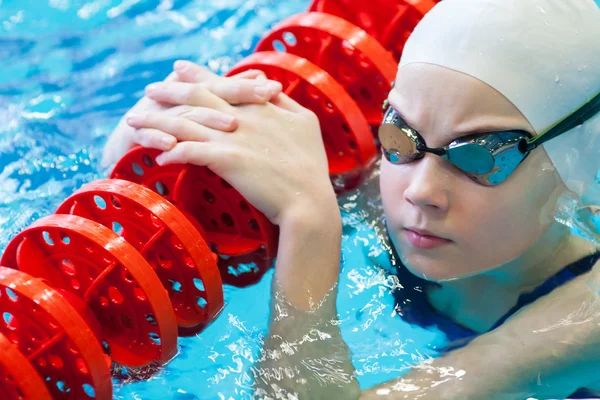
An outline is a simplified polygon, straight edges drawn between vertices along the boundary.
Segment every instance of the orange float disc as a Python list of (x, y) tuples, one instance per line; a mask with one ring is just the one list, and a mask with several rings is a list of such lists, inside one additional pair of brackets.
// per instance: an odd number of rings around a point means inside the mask
[(319, 12), (311, 12), (294, 15), (278, 25), (263, 38), (257, 46), (256, 51), (284, 51), (305, 58), (326, 71), (344, 87), (362, 111), (376, 136), (378, 127), (382, 120), (381, 106), (391, 89), (391, 82), (395, 79), (397, 64), (392, 55), (377, 40), (362, 29), (339, 17)]
[(174, 313), (168, 296), (160, 281), (148, 263), (131, 245), (111, 230), (93, 221), (70, 215), (52, 215), (40, 219), (14, 238), (7, 247), (0, 264), (45, 279), (55, 288), (71, 292), (90, 308), (101, 325), (103, 338), (109, 345), (111, 357), (118, 363), (133, 367), (146, 365), (154, 361), (166, 362), (175, 355), (177, 348), (177, 327)]
[(314, 0), (309, 9), (311, 11), (316, 11), (331, 14), (342, 18), (362, 28), (379, 41), (384, 47), (392, 52), (396, 61), (399, 61), (406, 41), (418, 23), (429, 10), (436, 4), (439, 0), (377, 0), (361, 1), (335, 0)]
[(209, 324), (223, 308), (223, 291), (220, 275), (216, 263), (216, 256), (210, 250), (199, 232), (179, 209), (155, 192), (141, 185), (123, 180), (112, 179), (94, 182), (85, 186), (67, 199), (57, 210), (57, 214), (73, 214), (98, 222), (125, 238), (130, 244), (144, 256), (162, 282), (169, 295), (179, 326), (189, 328), (203, 327)]
[[(0, 267), (0, 308), (2, 315), (0, 322), (0, 368), (5, 376), (9, 370), (14, 384), (20, 381), (21, 393), (36, 393), (22, 397), (10, 397), (1, 389), (2, 399), (15, 398), (28, 398), (35, 400), (44, 398), (78, 400), (92, 399), (101, 400), (109, 400), (113, 397), (109, 367), (110, 361), (104, 353), (99, 340), (81, 315), (62, 295), (41, 280), (17, 270)], [(0, 383), (0, 388), (10, 388), (5, 380)], [(21, 351), (11, 349), (9, 341)]]
[(0, 333), (0, 372), (0, 398), (6, 400), (52, 400), (44, 382), (30, 363), (25, 356)]
[(212, 250), (219, 255), (218, 263), (223, 283), (239, 286), (244, 286), (257, 282), (272, 264), (277, 250), (278, 230), (265, 216), (245, 201), (243, 197), (225, 181), (213, 173), (208, 168), (189, 165), (172, 165), (160, 166), (156, 164), (155, 157), (162, 152), (158, 150), (136, 147), (123, 156), (114, 168), (111, 177), (141, 184), (155, 191), (177, 206), (199, 231)]

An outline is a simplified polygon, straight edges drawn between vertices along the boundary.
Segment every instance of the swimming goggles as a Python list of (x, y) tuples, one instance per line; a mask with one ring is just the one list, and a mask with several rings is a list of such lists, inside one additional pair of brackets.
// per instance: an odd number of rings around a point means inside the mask
[(396, 110), (392, 108), (386, 100), (383, 107), (385, 112), (382, 124), (379, 129), (379, 140), (386, 159), (393, 164), (404, 164), (420, 159), (427, 153), (435, 154), (450, 162), (475, 181), (486, 186), (495, 186), (505, 181), (532, 150), (545, 142), (554, 138), (582, 124), (600, 111), (600, 92), (584, 105), (568, 116), (541, 134), (533, 138), (528, 132), (520, 130), (513, 130), (474, 134), (460, 138), (452, 142), (448, 146), (437, 148), (429, 148), (419, 133), (408, 125)]

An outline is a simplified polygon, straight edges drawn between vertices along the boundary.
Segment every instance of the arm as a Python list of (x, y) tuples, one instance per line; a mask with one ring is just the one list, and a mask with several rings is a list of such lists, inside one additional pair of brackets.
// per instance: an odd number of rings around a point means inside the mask
[(315, 208), (293, 215), (281, 224), (280, 246), (278, 254), (271, 304), (271, 320), (269, 330), (259, 362), (252, 370), (256, 383), (255, 395), (259, 398), (270, 397), (275, 393), (290, 395), (302, 399), (357, 399), (359, 392), (358, 384), (354, 377), (354, 369), (350, 361), (348, 348), (342, 338), (337, 323), (336, 298), (340, 259), (341, 220), (335, 197), (332, 190), (329, 210), (322, 214)]
[[(394, 399), (505, 399), (534, 397), (547, 398), (564, 398), (581, 387), (598, 388), (600, 356), (600, 263), (591, 272), (576, 278), (526, 308), (492, 332), (482, 335), (466, 346), (428, 364), (419, 366), (402, 378), (384, 384), (362, 393), (361, 399), (389, 398)], [(443, 367), (454, 368), (450, 372)], [(415, 391), (403, 391), (411, 388)]]
[(172, 149), (155, 158), (158, 164), (189, 163), (208, 167), (232, 185), (253, 205), (281, 228), (274, 282), (270, 331), (263, 347), (262, 358), (253, 370), (257, 384), (257, 393), (273, 398), (292, 396), (304, 399), (335, 398), (358, 398), (358, 390), (348, 352), (337, 325), (335, 298), (340, 265), (341, 219), (335, 194), (329, 179), (327, 160), (318, 121), (315, 115), (282, 94), (274, 104), (233, 107), (214, 95), (194, 87), (178, 92), (175, 82), (150, 95), (153, 100), (176, 105), (187, 104), (193, 107), (211, 108), (236, 116), (240, 127), (233, 133), (218, 132), (184, 119), (176, 119), (164, 114), (147, 115), (136, 121), (134, 128), (160, 130), (176, 137), (180, 142)]

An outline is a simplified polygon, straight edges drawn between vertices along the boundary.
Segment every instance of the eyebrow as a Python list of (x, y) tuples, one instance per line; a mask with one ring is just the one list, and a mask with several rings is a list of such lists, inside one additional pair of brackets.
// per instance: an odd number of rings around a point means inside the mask
[[(479, 134), (500, 132), (509, 131), (525, 132), (531, 139), (535, 136), (530, 132), (521, 128), (516, 128), (489, 124), (491, 125), (483, 125), (475, 129), (464, 132), (452, 132), (455, 136), (443, 146), (446, 146), (455, 141), (461, 138)], [(418, 133), (422, 140), (426, 143), (423, 135), (409, 123), (400, 109), (394, 104), (393, 104), (392, 100), (388, 99), (389, 105), (391, 107), (397, 112), (408, 127)]]

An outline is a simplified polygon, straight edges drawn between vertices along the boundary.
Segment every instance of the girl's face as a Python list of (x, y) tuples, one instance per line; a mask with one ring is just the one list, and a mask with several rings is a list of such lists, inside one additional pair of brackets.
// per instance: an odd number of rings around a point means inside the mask
[[(405, 265), (416, 275), (434, 281), (446, 280), (476, 274), (504, 264), (520, 255), (539, 239), (552, 223), (555, 204), (564, 187), (550, 160), (541, 147), (532, 152), (507, 180), (495, 187), (485, 187), (473, 181), (450, 163), (432, 154), (426, 154), (422, 159), (401, 165), (395, 165), (382, 158), (380, 181), (382, 198), (389, 234)], [(389, 96), (390, 105), (396, 109), (410, 126), (419, 132), (429, 147), (444, 147), (457, 138), (471, 133), (518, 129), (534, 134), (533, 128), (512, 103), (494, 89), (473, 77), (445, 68), (428, 64), (410, 64), (400, 69), (394, 87)]]

